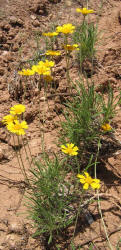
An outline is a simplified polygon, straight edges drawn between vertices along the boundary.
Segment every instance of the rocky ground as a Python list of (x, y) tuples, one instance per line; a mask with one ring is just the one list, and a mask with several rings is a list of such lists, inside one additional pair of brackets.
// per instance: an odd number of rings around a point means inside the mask
[[(41, 37), (41, 33), (50, 27), (65, 23), (71, 22), (75, 24), (81, 21), (81, 17), (76, 13), (75, 9), (83, 5), (84, 1), (70, 0), (57, 0), (53, 1), (45, 0), (20, 0), (0, 0), (0, 118), (8, 114), (9, 108), (22, 100), (22, 94), (20, 84), (20, 78), (17, 73), (18, 69), (29, 59), (34, 57), (38, 49), (44, 52), (44, 42)], [(74, 227), (68, 229), (65, 235), (56, 240), (49, 248), (43, 238), (35, 239), (32, 238), (33, 229), (30, 222), (26, 217), (26, 210), (24, 204), (24, 197), (25, 189), (22, 176), (17, 162), (14, 144), (12, 136), (7, 133), (2, 123), (0, 123), (0, 195), (1, 199), (0, 208), (0, 250), (14, 249), (21, 250), (58, 249), (57, 244), (60, 249), (69, 249), (69, 241)], [(100, 38), (97, 48), (97, 62), (93, 76), (93, 79), (99, 91), (104, 91), (109, 81), (114, 89), (115, 95), (117, 95), (121, 82), (121, 9), (120, 0), (104, 0), (100, 15), (95, 14), (88, 18), (92, 21), (96, 21), (99, 16), (98, 23)], [(108, 198), (101, 202), (102, 210), (105, 221), (112, 245), (116, 250), (116, 245), (120, 238), (121, 222), (121, 209), (115, 197), (120, 197), (121, 185), (121, 149), (120, 145), (121, 141), (121, 111), (119, 106), (118, 111), (113, 123), (115, 130), (115, 135), (119, 143), (114, 152), (108, 154), (101, 171), (99, 173), (102, 183), (102, 192), (109, 194)], [(49, 101), (49, 108), (45, 105), (42, 90), (40, 100), (41, 100), (40, 111), (46, 110), (46, 120), (44, 130), (46, 151), (50, 153), (57, 149), (55, 143), (57, 140), (58, 122), (61, 118), (65, 99), (65, 95), (67, 91), (65, 73), (65, 61), (63, 55), (56, 63), (55, 69), (56, 81), (56, 96), (53, 97), (54, 89), (52, 88), (48, 89)], [(41, 138), (39, 124), (38, 110), (39, 100), (38, 89), (32, 87), (30, 81), (27, 86), (27, 93), (24, 102), (26, 106), (26, 111), (25, 118), (29, 125), (27, 134), (33, 157), (41, 158)], [(89, 244), (91, 241), (95, 244), (93, 249), (108, 249), (97, 208), (91, 204), (90, 209), (94, 218), (93, 223), (89, 226), (85, 217), (81, 218), (75, 238), (75, 242), (78, 250), (80, 245), (84, 249), (89, 249)], [(99, 10), (100, 1), (90, 0), (88, 6), (96, 11)], [(71, 76), (74, 81), (78, 77), (76, 63), (71, 65)], [(26, 158), (23, 154), (23, 159), (28, 169), (28, 163)], [(87, 74), (91, 66), (87, 65)], [(21, 144), (21, 154), (24, 149)]]

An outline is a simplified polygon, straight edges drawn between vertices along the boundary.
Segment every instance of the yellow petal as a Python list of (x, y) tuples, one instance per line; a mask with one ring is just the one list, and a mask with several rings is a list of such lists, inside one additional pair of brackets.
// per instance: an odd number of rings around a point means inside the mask
[(95, 182), (91, 183), (91, 187), (94, 189), (99, 189), (100, 188), (100, 184), (98, 183), (93, 183)]
[(88, 177), (89, 177), (89, 174), (86, 172), (84, 172), (85, 176)]
[(83, 179), (84, 179), (86, 178), (82, 175), (78, 174), (77, 177)]
[(85, 179), (80, 179), (80, 183), (84, 184), (85, 183)]
[(89, 188), (89, 184), (87, 183), (86, 182), (83, 186), (83, 189), (87, 190)]
[(61, 144), (61, 149), (66, 149), (66, 146), (62, 145)]
[(100, 180), (98, 179), (93, 179), (93, 182), (98, 183), (100, 183)]

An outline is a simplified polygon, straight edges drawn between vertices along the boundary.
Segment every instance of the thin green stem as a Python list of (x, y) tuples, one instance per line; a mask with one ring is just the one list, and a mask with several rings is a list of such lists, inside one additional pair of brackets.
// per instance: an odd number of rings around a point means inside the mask
[(31, 160), (32, 162), (33, 159), (31, 151), (27, 137), (26, 138), (28, 149), (30, 154)]
[(22, 170), (21, 164), (19, 159), (19, 155), (15, 145), (15, 139), (13, 134), (13, 138), (15, 150), (18, 162), (19, 166), (20, 169), (23, 175), (24, 175), (23, 168)]
[[(21, 154), (20, 150), (19, 153), (19, 154), (22, 165), (23, 173), (24, 173), (24, 177), (27, 183), (29, 184), (29, 180), (27, 176), (25, 168)], [(18, 137), (17, 135), (18, 141), (18, 145), (20, 145), (19, 135)]]
[(31, 163), (29, 159), (28, 153), (26, 147), (24, 143), (23, 136), (21, 136), (22, 141), (24, 148), (26, 156), (27, 159), (30, 167), (31, 167)]

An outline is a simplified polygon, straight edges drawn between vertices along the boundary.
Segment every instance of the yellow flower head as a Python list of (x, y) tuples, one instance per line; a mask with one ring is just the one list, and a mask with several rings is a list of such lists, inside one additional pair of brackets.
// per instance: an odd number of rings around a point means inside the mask
[(62, 52), (58, 51), (47, 50), (46, 53), (46, 55), (54, 56), (58, 56), (62, 54), (60, 53)]
[(49, 32), (47, 33), (42, 33), (43, 36), (52, 37), (57, 36), (59, 34), (56, 32)]
[(106, 131), (111, 131), (112, 130), (112, 126), (111, 128), (110, 124), (106, 123), (101, 126), (101, 127), (104, 131), (108, 132)]
[(64, 153), (69, 155), (72, 156), (77, 155), (78, 154), (77, 150), (78, 152), (78, 147), (77, 146), (73, 146), (75, 145), (71, 143), (72, 144), (66, 144), (66, 147), (65, 145), (61, 145), (61, 149), (63, 153), (64, 151)]
[(44, 63), (46, 67), (52, 67), (56, 64), (52, 61), (46, 60)]
[(35, 74), (37, 71), (37, 65), (33, 65), (31, 70), (34, 71)]
[(56, 29), (56, 30), (59, 34), (60, 32), (66, 35), (73, 33), (75, 29), (75, 25), (74, 27), (73, 25), (69, 23), (70, 24), (65, 24), (61, 26), (58, 26)]
[(36, 68), (36, 72), (40, 75), (50, 75), (51, 73), (50, 68), (44, 65), (44, 64), (45, 63), (41, 64), (42, 63), (38, 64)]
[(87, 172), (84, 172), (85, 176), (83, 175), (78, 174), (77, 176), (80, 180), (80, 181), (83, 185), (83, 189), (87, 190), (90, 186), (94, 189), (99, 189), (100, 187), (100, 180), (99, 179), (95, 179), (91, 178)]
[(10, 132), (18, 135), (24, 135), (25, 133), (25, 131), (23, 130), (28, 129), (28, 125), (27, 125), (26, 121), (22, 121), (21, 123), (17, 120), (15, 120), (13, 124), (13, 122), (9, 123), (8, 122), (7, 128)]
[(42, 78), (47, 82), (47, 83), (52, 82), (53, 78), (51, 75), (47, 75)]
[(79, 50), (78, 45), (79, 44), (75, 44), (71, 45), (67, 44), (68, 45), (64, 45), (64, 49), (69, 52), (73, 51), (74, 50)]
[(10, 113), (13, 115), (19, 115), (23, 113), (24, 111), (25, 113), (25, 106), (21, 104), (16, 104), (18, 105), (14, 105), (14, 106), (10, 108)]
[(34, 75), (35, 72), (33, 70), (29, 69), (22, 69), (22, 71), (18, 71), (18, 74), (27, 76)]
[(3, 124), (7, 124), (11, 122), (13, 122), (18, 119), (16, 115), (14, 116), (10, 115), (6, 115), (5, 117), (4, 115), (2, 122)]
[(95, 11), (91, 9), (90, 10), (86, 8), (82, 8), (81, 10), (81, 8), (77, 8), (76, 10), (78, 13), (82, 13), (83, 15), (92, 14), (90, 13), (95, 13)]

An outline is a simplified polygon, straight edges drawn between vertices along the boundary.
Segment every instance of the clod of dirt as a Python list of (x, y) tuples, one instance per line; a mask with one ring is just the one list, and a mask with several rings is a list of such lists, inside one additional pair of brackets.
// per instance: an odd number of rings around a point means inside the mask
[(22, 241), (20, 236), (15, 234), (8, 234), (5, 238), (4, 240), (6, 244), (9, 248), (10, 250), (17, 249), (21, 249), (19, 248), (22, 244)]
[(10, 30), (11, 26), (7, 23), (3, 21), (1, 24), (1, 29), (4, 31), (8, 32)]
[(9, 221), (8, 230), (9, 233), (23, 234), (24, 232), (24, 226), (22, 222), (21, 221), (13, 220), (10, 222)]
[(3, 76), (5, 71), (5, 69), (4, 68), (0, 68), (0, 76)]
[(33, 4), (33, 0), (31, 6), (30, 7), (30, 11), (31, 11), (36, 14), (39, 15), (47, 15), (48, 14), (46, 6), (47, 2), (46, 0), (44, 1), (39, 0), (35, 0)]
[(23, 27), (23, 21), (21, 19), (14, 17), (16, 16), (11, 16), (9, 20), (9, 24), (10, 23), (12, 27), (14, 27), (18, 26), (19, 27)]
[(40, 22), (38, 20), (34, 20), (32, 23), (34, 27), (39, 27), (40, 26)]

